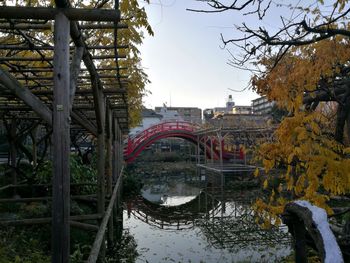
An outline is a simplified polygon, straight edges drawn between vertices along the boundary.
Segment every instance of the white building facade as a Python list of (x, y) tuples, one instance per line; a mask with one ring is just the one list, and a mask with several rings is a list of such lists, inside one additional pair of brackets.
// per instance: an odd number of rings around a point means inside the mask
[(179, 116), (178, 112), (173, 110), (169, 110), (165, 107), (162, 107), (159, 112), (155, 112), (154, 110), (150, 109), (144, 109), (142, 112), (142, 120), (140, 124), (134, 128), (130, 129), (129, 136), (134, 136), (139, 133), (154, 125), (158, 124), (162, 122), (171, 121), (181, 121), (183, 120), (181, 116)]

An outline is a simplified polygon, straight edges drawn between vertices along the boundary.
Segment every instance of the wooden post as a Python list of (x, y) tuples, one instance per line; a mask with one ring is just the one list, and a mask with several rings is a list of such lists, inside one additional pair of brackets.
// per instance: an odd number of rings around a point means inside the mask
[(106, 109), (106, 129), (107, 133), (106, 142), (106, 158), (107, 162), (106, 162), (107, 188), (107, 194), (110, 195), (112, 194), (112, 136), (113, 138), (112, 129), (112, 114), (110, 108)]
[[(200, 154), (199, 139), (199, 135), (197, 135), (197, 140), (196, 155), (196, 159), (197, 165), (200, 164)], [(197, 170), (197, 175), (196, 175), (199, 180), (200, 180), (200, 168), (197, 166), (196, 172)]]
[(223, 165), (223, 146), (222, 142), (223, 138), (222, 139), (221, 131), (220, 131), (217, 136), (219, 141), (219, 145), (220, 161), (220, 167), (221, 183), (221, 191), (223, 195), (224, 184), (224, 180)]
[(113, 123), (114, 131), (113, 151), (113, 159), (114, 157), (113, 164), (113, 181), (116, 182), (120, 173), (121, 167), (122, 158), (123, 158), (122, 154), (123, 148), (122, 150), (123, 145), (121, 143), (121, 134), (117, 119), (114, 119), (114, 125)]
[(204, 136), (204, 164), (208, 163), (207, 162), (207, 138), (208, 137)]
[(117, 124), (116, 126), (117, 121), (114, 117), (113, 119), (112, 126), (112, 147), (112, 182), (115, 183), (117, 178), (117, 141)]
[[(119, 174), (121, 174), (122, 169), (124, 161), (123, 148), (123, 136), (121, 128), (120, 131), (120, 163), (119, 163), (120, 165)], [(122, 187), (121, 190), (123, 189)]]
[(117, 168), (117, 181), (120, 181), (120, 187), (118, 193), (116, 204), (116, 211), (115, 215), (116, 219), (116, 229), (117, 237), (116, 235), (117, 240), (120, 240), (122, 236), (123, 226), (123, 209), (121, 205), (122, 190), (123, 180), (122, 173), (124, 157), (123, 152), (123, 135), (118, 122), (116, 121), (115, 125), (116, 131), (116, 138), (117, 146), (116, 150)]
[[(113, 118), (112, 125), (112, 137), (113, 141), (112, 154), (112, 182), (115, 184), (117, 182), (118, 172), (118, 140), (118, 132), (117, 119), (115, 118)], [(112, 210), (113, 216), (112, 215), (113, 224), (115, 224), (117, 228), (117, 202), (115, 202), (113, 206), (113, 212)]]
[(196, 150), (197, 156), (197, 164), (200, 164), (200, 146), (199, 141), (200, 139), (198, 135), (197, 136), (197, 152)]
[(37, 126), (35, 127), (34, 127), (32, 131), (31, 130), (30, 134), (32, 141), (32, 149), (33, 163), (33, 167), (36, 167), (37, 165), (38, 158), (37, 155), (37, 138), (38, 126)]
[[(17, 185), (17, 174), (16, 170), (17, 164), (17, 148), (15, 143), (16, 137), (17, 126), (17, 122), (15, 118), (14, 117), (11, 121), (10, 132), (10, 136), (9, 134), (10, 140), (9, 139), (10, 145), (10, 154), (9, 154), (11, 169), (11, 177), (12, 183), (13, 185)], [(17, 191), (15, 187), (13, 190), (13, 195), (15, 196), (17, 193)]]
[(213, 140), (212, 136), (210, 136), (211, 150), (211, 163), (214, 163), (214, 159), (213, 144)]
[(120, 173), (118, 179), (121, 183), (120, 182), (120, 187), (118, 193), (116, 205), (117, 206), (116, 219), (117, 223), (116, 224), (116, 229), (117, 237), (115, 237), (119, 240), (121, 239), (123, 231), (123, 209), (121, 205), (122, 188), (123, 178), (121, 172), (122, 174), (122, 169), (120, 169)]
[[(106, 148), (106, 158), (107, 160), (106, 165), (107, 187), (107, 192), (108, 196), (112, 196), (112, 142), (112, 136), (113, 138), (112, 129), (112, 112), (110, 108), (109, 107), (106, 111), (106, 129), (107, 133)], [(108, 225), (108, 244), (111, 248), (114, 240), (113, 235), (113, 215), (114, 209), (112, 209), (111, 213), (111, 217), (109, 218)]]
[(119, 173), (119, 139), (119, 131), (117, 123), (118, 123), (117, 119), (115, 119), (114, 127), (115, 131), (115, 135), (114, 150), (115, 160), (113, 164), (115, 170), (114, 175), (114, 180), (116, 181), (118, 177)]
[(52, 262), (57, 263), (62, 263), (69, 262), (70, 250), (70, 227), (69, 223), (70, 209), (70, 169), (69, 165), (70, 145), (69, 101), (70, 80), (69, 63), (69, 46), (70, 22), (63, 13), (59, 13), (55, 16), (54, 39), (54, 92), (53, 115), (53, 192), (52, 215)]
[(117, 176), (120, 176), (121, 171), (122, 167), (123, 159), (124, 158), (123, 153), (123, 148), (122, 133), (118, 125), (118, 167)]
[(104, 213), (105, 205), (105, 133), (104, 129), (98, 134), (97, 143), (97, 148), (98, 148), (97, 152), (98, 158), (97, 163), (98, 177), (97, 181), (98, 187), (98, 213)]
[[(105, 210), (105, 142), (106, 138), (105, 127), (105, 115), (106, 111), (105, 110), (106, 104), (104, 95), (101, 89), (99, 89), (94, 91), (97, 93), (96, 99), (94, 96), (94, 101), (98, 103), (94, 105), (99, 109), (95, 109), (97, 121), (98, 125), (97, 148), (97, 157), (98, 155), (97, 164), (97, 209), (99, 214), (104, 214)], [(105, 244), (105, 236), (103, 236), (103, 241), (102, 243), (98, 261), (103, 263), (106, 249)]]

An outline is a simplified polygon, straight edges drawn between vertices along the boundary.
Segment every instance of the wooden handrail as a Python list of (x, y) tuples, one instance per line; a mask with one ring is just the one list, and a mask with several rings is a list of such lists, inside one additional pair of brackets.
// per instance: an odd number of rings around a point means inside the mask
[(106, 230), (107, 225), (112, 212), (113, 207), (117, 197), (117, 194), (119, 190), (122, 179), (122, 176), (124, 167), (122, 167), (122, 168), (117, 181), (114, 187), (112, 195), (106, 211), (103, 218), (98, 231), (95, 238), (89, 257), (87, 261), (89, 263), (93, 263), (97, 261), (101, 246), (102, 242), (103, 242)]

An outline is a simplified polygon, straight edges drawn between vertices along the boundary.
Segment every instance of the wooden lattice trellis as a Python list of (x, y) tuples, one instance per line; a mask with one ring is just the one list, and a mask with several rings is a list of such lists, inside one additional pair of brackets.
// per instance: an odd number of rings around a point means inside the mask
[[(86, 9), (72, 8), (67, 0), (55, 0), (56, 7), (0, 6), (0, 35), (2, 40), (0, 44), (0, 117), (4, 120), (24, 119), (43, 124), (52, 129), (53, 163), (52, 197), (43, 197), (44, 201), (52, 198), (52, 218), (40, 218), (18, 221), (0, 221), (0, 225), (14, 225), (52, 222), (52, 262), (69, 262), (69, 253), (70, 225), (84, 229), (97, 230), (96, 226), (78, 222), (78, 220), (95, 219), (102, 219), (95, 242), (90, 255), (89, 262), (96, 261), (108, 225), (108, 237), (112, 239), (113, 225), (112, 216), (115, 202), (119, 192), (122, 167), (122, 137), (128, 130), (128, 100), (127, 96), (128, 80), (125, 67), (121, 67), (119, 61), (126, 58), (119, 51), (128, 47), (127, 45), (117, 46), (118, 30), (128, 30), (125, 24), (120, 23), (121, 19), (117, 3), (114, 9)], [(97, 213), (92, 215), (70, 216), (70, 176), (69, 163), (71, 130), (75, 133), (88, 134), (97, 137), (98, 173), (96, 193), (97, 199)], [(110, 29), (115, 39), (112, 45), (88, 45), (88, 37), (92, 37), (96, 31)], [(14, 166), (16, 161), (16, 150), (12, 145), (10, 155)], [(13, 185), (1, 187), (23, 187), (17, 183), (15, 172), (13, 172)], [(111, 197), (108, 207), (105, 211), (105, 196)], [(12, 137), (16, 138), (16, 129), (14, 125)], [(49, 41), (42, 40), (44, 33), (46, 37)], [(27, 202), (23, 199), (15, 202)]]

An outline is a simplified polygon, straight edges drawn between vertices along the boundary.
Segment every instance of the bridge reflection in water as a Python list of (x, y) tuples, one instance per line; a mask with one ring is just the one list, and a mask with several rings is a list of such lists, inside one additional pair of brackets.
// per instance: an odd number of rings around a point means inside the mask
[(135, 200), (129, 210), (129, 219), (125, 220), (125, 225), (135, 237), (140, 255), (138, 262), (186, 262), (238, 262), (242, 261), (249, 262), (275, 262), (285, 256), (289, 255), (291, 251), (291, 241), (287, 229), (282, 227), (267, 230), (259, 227), (256, 223), (256, 216), (250, 205), (257, 193), (253, 191), (226, 193), (215, 191), (211, 189), (203, 189), (200, 194), (187, 203), (177, 206), (165, 206), (153, 203), (141, 197)]
[(202, 218), (205, 214), (207, 209), (207, 205), (215, 202), (217, 206), (219, 202), (211, 198), (208, 200), (207, 196), (203, 191), (199, 195), (190, 201), (184, 204), (176, 206), (164, 206), (153, 203), (144, 198), (140, 197), (136, 200), (136, 204), (133, 208), (131, 212), (135, 217), (144, 222), (150, 225), (161, 229), (168, 230), (180, 230), (193, 228), (197, 219)]

